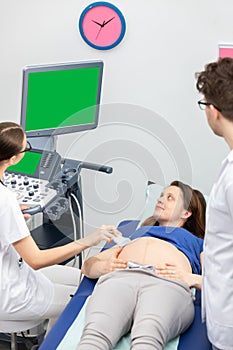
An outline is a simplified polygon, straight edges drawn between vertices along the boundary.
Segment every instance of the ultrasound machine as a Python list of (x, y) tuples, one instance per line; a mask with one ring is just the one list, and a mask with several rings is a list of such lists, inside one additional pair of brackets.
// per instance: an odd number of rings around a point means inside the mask
[[(56, 143), (58, 135), (89, 130), (98, 127), (99, 109), (103, 70), (103, 61), (92, 61), (88, 62), (26, 66), (23, 71), (22, 105), (21, 110), (21, 124), (33, 149), (26, 153), (23, 159), (17, 164), (8, 168), (3, 181), (16, 195), (19, 203), (31, 207), (27, 212), (31, 214), (42, 212), (42, 224), (32, 229), (31, 233), (38, 246), (42, 249), (59, 246), (70, 242), (83, 236), (83, 208), (81, 178), (80, 173), (82, 168), (103, 172), (110, 174), (113, 169), (108, 166), (81, 161), (73, 159), (63, 158), (56, 150)], [(82, 263), (82, 256), (79, 260), (80, 267)]]

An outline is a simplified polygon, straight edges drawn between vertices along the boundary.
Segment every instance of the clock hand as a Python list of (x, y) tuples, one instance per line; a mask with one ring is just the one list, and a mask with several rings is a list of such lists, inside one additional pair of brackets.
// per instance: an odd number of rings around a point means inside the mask
[(94, 22), (100, 25), (101, 27), (98, 32), (96, 37), (96, 41), (98, 37), (102, 28), (108, 23), (116, 17), (114, 17), (112, 18), (106, 22), (105, 23), (105, 19), (102, 24), (102, 25), (97, 22), (93, 21)]
[(100, 32), (104, 26), (115, 18), (116, 17), (111, 17), (113, 18), (109, 19), (106, 23), (105, 20), (103, 21), (102, 26), (100, 23), (93, 21), (94, 22), (98, 24), (99, 26), (100, 24), (100, 28), (97, 34), (95, 39), (97, 40), (100, 33)]
[(97, 24), (101, 27), (103, 27), (103, 24), (100, 23), (94, 20), (91, 21)]
[(103, 26), (104, 26), (114, 19), (116, 17), (113, 17), (106, 22), (104, 21), (102, 25)]
[(100, 29), (99, 30), (95, 39), (97, 40), (98, 36), (99, 36), (100, 32), (105, 24), (105, 20), (103, 23), (104, 24), (102, 24)]

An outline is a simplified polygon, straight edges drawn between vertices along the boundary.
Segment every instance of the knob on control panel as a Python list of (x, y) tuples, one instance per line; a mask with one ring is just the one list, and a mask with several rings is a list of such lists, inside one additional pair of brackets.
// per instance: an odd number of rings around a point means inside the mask
[(30, 206), (40, 205), (43, 209), (53, 199), (57, 196), (57, 191), (54, 189), (48, 187), (48, 181), (40, 179), (27, 176), (23, 177), (21, 174), (17, 174), (6, 172), (4, 175), (3, 180), (4, 184), (11, 190), (14, 192), (17, 198), (18, 202)]

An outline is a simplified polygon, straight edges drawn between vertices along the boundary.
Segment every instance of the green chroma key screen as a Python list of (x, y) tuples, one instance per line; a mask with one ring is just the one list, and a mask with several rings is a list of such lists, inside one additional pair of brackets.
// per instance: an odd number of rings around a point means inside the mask
[(29, 152), (25, 152), (25, 154), (24, 156), (18, 164), (8, 167), (7, 171), (8, 170), (16, 173), (20, 173), (30, 175), (34, 175), (42, 157), (42, 153), (32, 152), (33, 151)]
[(44, 72), (28, 72), (28, 89), (26, 115), (26, 120), (25, 131), (49, 129), (54, 129), (62, 127), (66, 127), (85, 124), (92, 124), (95, 120), (96, 106), (100, 69), (99, 67), (88, 67), (90, 68), (76, 69), (55, 70)]

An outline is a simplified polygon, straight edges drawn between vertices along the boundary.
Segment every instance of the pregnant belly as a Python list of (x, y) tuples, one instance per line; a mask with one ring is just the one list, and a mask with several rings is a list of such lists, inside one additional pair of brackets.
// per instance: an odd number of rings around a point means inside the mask
[(162, 266), (166, 263), (172, 264), (176, 264), (180, 268), (188, 272), (192, 272), (192, 269), (189, 261), (185, 254), (180, 251), (174, 246), (170, 243), (156, 238), (147, 237), (143, 237), (135, 240), (131, 243), (124, 247), (119, 255), (119, 259), (120, 258), (127, 261), (131, 260), (136, 262), (140, 264), (149, 264), (155, 266)]

